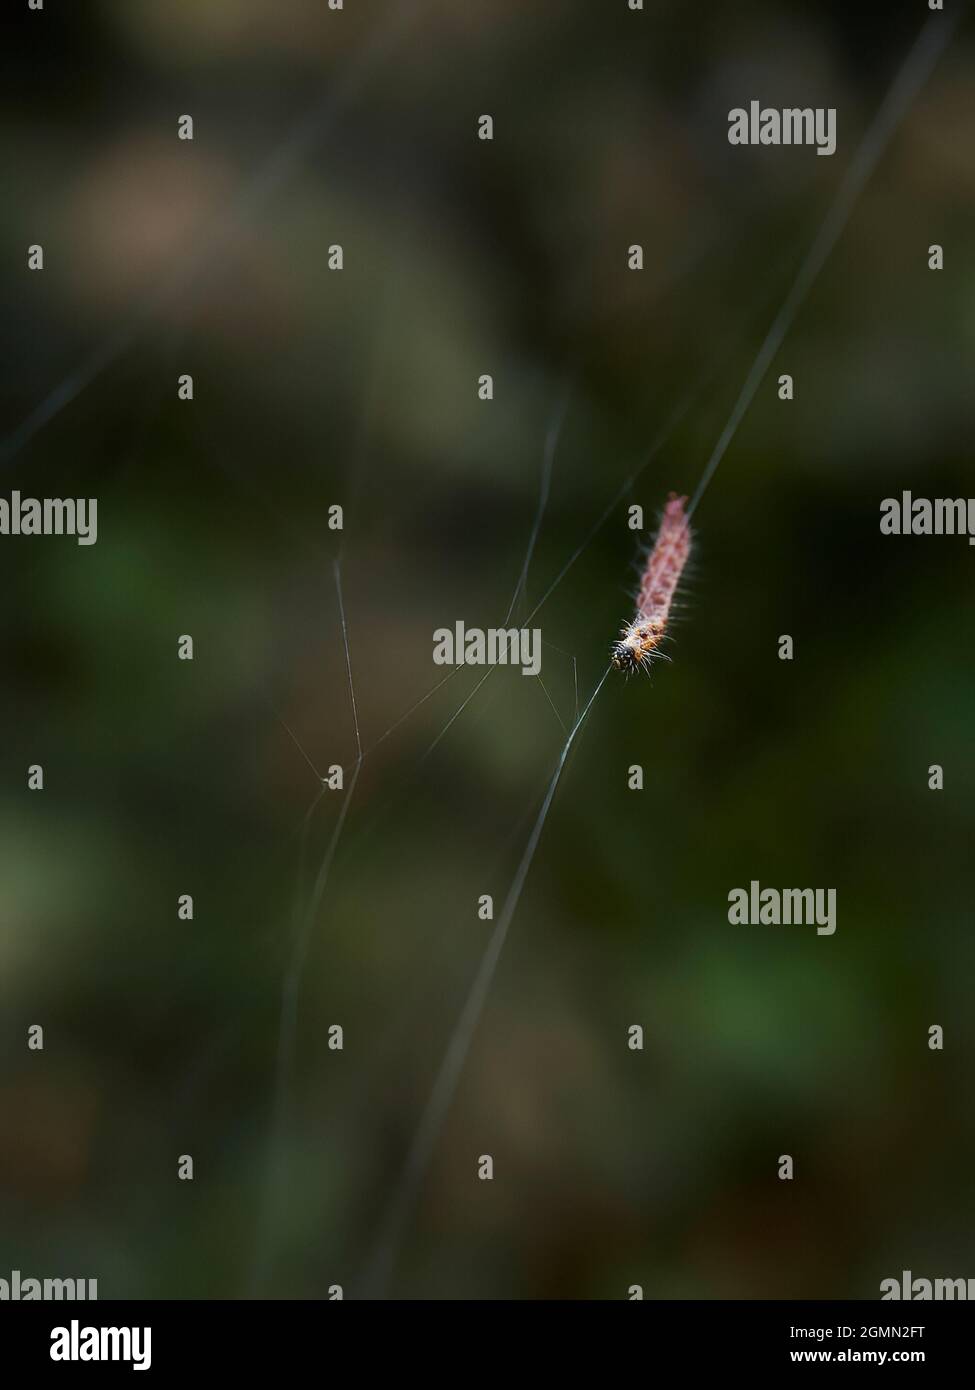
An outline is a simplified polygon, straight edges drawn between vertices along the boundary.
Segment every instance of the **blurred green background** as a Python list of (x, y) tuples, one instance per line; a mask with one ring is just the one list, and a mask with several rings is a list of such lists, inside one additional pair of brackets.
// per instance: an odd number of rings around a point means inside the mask
[[(423, 1107), (491, 928), (476, 915), (479, 894), (502, 901), (576, 706), (597, 680), (632, 601), (634, 539), (620, 503), (541, 610), (544, 684), (498, 669), (426, 755), (482, 672), (462, 670), (369, 752), (354, 791), (302, 975), (295, 1065), (277, 1149), (273, 1142), (281, 991), (299, 917), (343, 800), (319, 785), (285, 725), (318, 769), (355, 758), (327, 508), (343, 504), (342, 568), (358, 716), (367, 750), (434, 686), (433, 629), (503, 622), (538, 504), (545, 438), (568, 391), (549, 499), (519, 616), (534, 606), (691, 388), (691, 403), (628, 497), (654, 515), (670, 490), (692, 491), (777, 307), (927, 9), (922, 5), (656, 3), (466, 0), (463, 5), (301, 0), (50, 0), (44, 12), (5, 15), (3, 106), (4, 493), (99, 498), (99, 542), (3, 538), (0, 799), (0, 1274), (98, 1277), (100, 1297), (322, 1296), (360, 1288)], [(609, 680), (580, 736), (547, 824), (456, 1098), (401, 1243), (388, 1293), (399, 1297), (620, 1298), (637, 1282), (648, 1298), (876, 1298), (884, 1276), (975, 1277), (973, 1244), (972, 553), (964, 539), (880, 537), (881, 498), (971, 494), (975, 130), (972, 37), (962, 29), (892, 143), (698, 509), (696, 561), (670, 655), (650, 682)], [(726, 112), (755, 96), (770, 106), (836, 106), (838, 150), (730, 148)], [(750, 882), (837, 889), (838, 931), (728, 926), (727, 894)], [(45, 247), (44, 274), (26, 272), (26, 246)], [(796, 400), (777, 400), (778, 373), (795, 375)], [(495, 116), (494, 142), (474, 138), (479, 114)], [(476, 1180), (479, 1154), (494, 1155), (495, 1181)], [(945, 245), (945, 271), (927, 270), (930, 243)], [(26, 766), (40, 762), (46, 789), (27, 791)], [(646, 249), (642, 274), (625, 268), (632, 242)], [(195, 896), (194, 921), (176, 919), (179, 894)], [(645, 791), (626, 789), (632, 762), (646, 768)], [(194, 1182), (177, 1180), (178, 1155), (194, 1156)], [(945, 766), (945, 791), (928, 791), (930, 764)], [(182, 372), (194, 375), (195, 400), (176, 400)], [(194, 115), (194, 142), (175, 138), (182, 113)], [(781, 1153), (794, 1155), (795, 1181), (777, 1180)], [(495, 377), (494, 402), (476, 398), (482, 372)], [(195, 661), (175, 658), (182, 633), (194, 636)], [(25, 1047), (33, 1023), (45, 1026), (44, 1052)], [(331, 243), (343, 244), (345, 270), (327, 271)]]

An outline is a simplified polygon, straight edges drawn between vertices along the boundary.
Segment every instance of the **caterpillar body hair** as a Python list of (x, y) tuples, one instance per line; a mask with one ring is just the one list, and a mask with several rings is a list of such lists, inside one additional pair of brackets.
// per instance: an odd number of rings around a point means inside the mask
[(691, 533), (685, 509), (689, 498), (670, 493), (655, 541), (646, 560), (637, 597), (635, 617), (622, 628), (619, 639), (614, 643), (611, 652), (612, 665), (618, 670), (629, 672), (646, 668), (651, 657), (656, 654), (666, 633), (675, 593), (691, 550)]

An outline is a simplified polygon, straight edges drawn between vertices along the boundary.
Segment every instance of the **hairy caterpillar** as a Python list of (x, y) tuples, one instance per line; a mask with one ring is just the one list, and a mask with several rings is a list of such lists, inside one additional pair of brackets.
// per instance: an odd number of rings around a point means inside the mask
[(676, 588), (690, 552), (691, 534), (685, 508), (688, 498), (671, 493), (666, 504), (656, 539), (647, 559), (638, 593), (636, 617), (622, 628), (620, 639), (613, 644), (610, 658), (616, 669), (628, 672), (642, 668), (659, 646), (666, 632), (670, 611)]

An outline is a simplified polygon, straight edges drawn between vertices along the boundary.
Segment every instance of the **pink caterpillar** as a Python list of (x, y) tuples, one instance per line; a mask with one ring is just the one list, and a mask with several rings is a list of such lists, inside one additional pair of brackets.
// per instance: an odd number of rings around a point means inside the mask
[(611, 659), (617, 670), (633, 671), (642, 668), (659, 646), (665, 635), (674, 594), (690, 552), (691, 534), (685, 510), (688, 499), (670, 493), (656, 539), (647, 559), (637, 599), (637, 610), (634, 619), (623, 627), (619, 640), (613, 644)]

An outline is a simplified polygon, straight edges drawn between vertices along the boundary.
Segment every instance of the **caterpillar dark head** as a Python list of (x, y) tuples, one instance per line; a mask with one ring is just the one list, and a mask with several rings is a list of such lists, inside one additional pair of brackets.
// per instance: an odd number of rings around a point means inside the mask
[(632, 644), (625, 641), (618, 641), (611, 647), (611, 661), (616, 670), (629, 673), (636, 669), (639, 663), (639, 657)]

